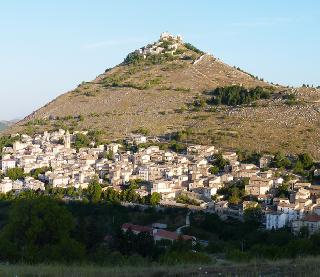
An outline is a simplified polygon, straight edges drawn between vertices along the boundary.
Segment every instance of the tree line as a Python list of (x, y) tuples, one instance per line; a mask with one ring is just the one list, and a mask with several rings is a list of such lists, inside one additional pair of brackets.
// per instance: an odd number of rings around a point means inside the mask
[(257, 100), (262, 99), (268, 99), (271, 97), (271, 93), (267, 90), (261, 87), (257, 87), (248, 89), (244, 87), (236, 85), (232, 85), (234, 86), (219, 87), (208, 93), (213, 95), (208, 104), (218, 105), (222, 104), (232, 106), (249, 104)]

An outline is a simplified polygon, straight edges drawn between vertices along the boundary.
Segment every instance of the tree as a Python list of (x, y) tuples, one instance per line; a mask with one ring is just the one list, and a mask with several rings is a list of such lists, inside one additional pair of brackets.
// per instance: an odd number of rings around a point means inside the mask
[(83, 147), (87, 147), (89, 146), (91, 141), (90, 141), (89, 137), (84, 134), (80, 133), (79, 133), (77, 134), (76, 134), (75, 138), (74, 147), (78, 150)]
[(219, 168), (219, 170), (223, 170), (224, 168), (228, 163), (223, 157), (221, 153), (220, 153), (216, 155), (215, 158), (214, 162), (213, 163), (215, 166)]
[(0, 256), (1, 260), (13, 261), (20, 261), (34, 263), (50, 261), (57, 261), (70, 262), (76, 260), (81, 260), (84, 256), (84, 249), (81, 244), (70, 237), (74, 227), (72, 215), (64, 207), (60, 205), (54, 200), (47, 197), (41, 197), (34, 199), (22, 199), (13, 203), (10, 210), (8, 223), (0, 233)]
[(212, 174), (217, 174), (219, 172), (219, 168), (217, 166), (213, 166), (209, 168), (209, 172)]
[(272, 163), (273, 166), (279, 168), (290, 168), (292, 164), (291, 163), (291, 162), (286, 156), (279, 152), (277, 153), (276, 154)]
[(154, 206), (159, 204), (161, 199), (161, 195), (158, 193), (157, 192), (153, 192), (150, 199), (150, 205)]
[(301, 163), (304, 169), (310, 169), (312, 166), (314, 162), (312, 157), (308, 154), (307, 153), (303, 153), (298, 156), (298, 159)]
[(12, 180), (14, 180), (23, 179), (25, 176), (24, 172), (22, 168), (10, 168), (12, 169), (8, 169), (6, 175), (8, 177)]
[(290, 197), (289, 196), (289, 185), (288, 183), (284, 183), (280, 185), (279, 185), (277, 189), (277, 197), (286, 198)]
[(258, 207), (250, 207), (246, 209), (245, 208), (244, 215), (244, 220), (247, 222), (255, 222), (257, 223), (261, 222), (262, 216), (262, 210), (260, 206), (256, 206)]
[(87, 191), (89, 201), (95, 203), (99, 202), (101, 198), (102, 190), (101, 186), (96, 179), (89, 184)]
[(235, 205), (239, 204), (240, 200), (241, 201), (239, 189), (236, 187), (235, 187), (231, 189), (232, 193), (228, 200), (230, 204), (235, 204)]

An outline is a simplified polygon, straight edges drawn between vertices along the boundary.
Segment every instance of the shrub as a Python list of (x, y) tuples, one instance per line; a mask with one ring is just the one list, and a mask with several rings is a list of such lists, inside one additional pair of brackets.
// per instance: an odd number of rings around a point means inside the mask
[(185, 43), (184, 45), (186, 48), (199, 54), (202, 55), (204, 54), (204, 52), (200, 50), (191, 44), (189, 43)]
[(238, 105), (249, 104), (256, 100), (261, 99), (267, 99), (271, 96), (270, 92), (260, 87), (257, 87), (253, 89), (247, 89), (237, 85), (232, 86), (224, 87), (219, 87), (212, 91), (213, 98), (208, 102), (212, 104), (218, 105), (222, 104), (232, 106)]

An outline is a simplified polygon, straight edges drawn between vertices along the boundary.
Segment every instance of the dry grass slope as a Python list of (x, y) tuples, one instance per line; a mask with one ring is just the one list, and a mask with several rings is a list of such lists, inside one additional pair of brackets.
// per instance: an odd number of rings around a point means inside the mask
[[(309, 152), (316, 158), (320, 158), (320, 142), (319, 138), (320, 112), (320, 90), (311, 88), (291, 89), (279, 86), (275, 86), (259, 80), (251, 75), (229, 66), (210, 55), (204, 55), (199, 60), (200, 54), (184, 49), (182, 50), (194, 59), (175, 58), (157, 63), (144, 62), (129, 64), (121, 64), (99, 76), (91, 82), (84, 83), (74, 90), (62, 95), (30, 115), (10, 129), (10, 133), (22, 131), (34, 132), (62, 127), (80, 129), (100, 129), (106, 131), (106, 139), (113, 139), (120, 138), (141, 127), (147, 128), (154, 136), (188, 128), (192, 128), (194, 134), (193, 139), (200, 143), (213, 143), (218, 146), (223, 147), (243, 148), (248, 150), (273, 151), (281, 150), (292, 153)], [(196, 99), (208, 99), (205, 92), (218, 87), (231, 85), (241, 85), (248, 88), (259, 86), (271, 88), (274, 92), (273, 97), (268, 100), (259, 100), (254, 106), (232, 107), (222, 107), (214, 108), (207, 106), (195, 110), (192, 104)], [(289, 93), (295, 94), (300, 102), (295, 105), (287, 105), (281, 96)], [(81, 120), (71, 118), (81, 115)]]

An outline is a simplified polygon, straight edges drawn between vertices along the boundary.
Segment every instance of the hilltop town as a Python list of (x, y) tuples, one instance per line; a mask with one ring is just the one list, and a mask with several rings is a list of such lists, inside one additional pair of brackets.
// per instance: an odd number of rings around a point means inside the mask
[[(265, 228), (269, 230), (290, 227), (294, 233), (298, 233), (302, 226), (306, 226), (312, 234), (320, 229), (320, 208), (319, 187), (306, 181), (304, 168), (308, 170), (313, 178), (319, 178), (320, 172), (307, 154), (297, 158), (294, 169), (288, 169), (288, 158), (267, 154), (261, 154), (255, 159), (255, 163), (241, 162), (236, 151), (224, 151), (212, 145), (186, 145), (182, 151), (174, 151), (166, 146), (169, 142), (157, 137), (149, 137), (139, 134), (133, 134), (122, 141), (106, 144), (99, 144), (88, 139), (87, 132), (75, 132), (71, 134), (63, 129), (53, 132), (46, 132), (32, 136), (24, 134), (16, 134), (11, 136), (12, 141), (2, 148), (0, 192), (4, 195), (17, 195), (26, 191), (46, 192), (62, 189), (64, 201), (80, 201), (84, 199), (84, 192), (94, 183), (99, 186), (106, 195), (112, 191), (120, 193), (130, 189), (132, 197), (122, 199), (122, 204), (155, 205), (187, 208), (191, 210), (217, 214), (223, 219), (231, 217), (242, 221), (246, 215), (254, 211)], [(66, 192), (70, 189), (79, 193), (70, 195)], [(282, 163), (281, 168), (275, 166)], [(149, 197), (149, 201), (141, 200)], [(85, 148), (81, 143), (86, 142)], [(300, 175), (294, 172), (301, 171)]]

